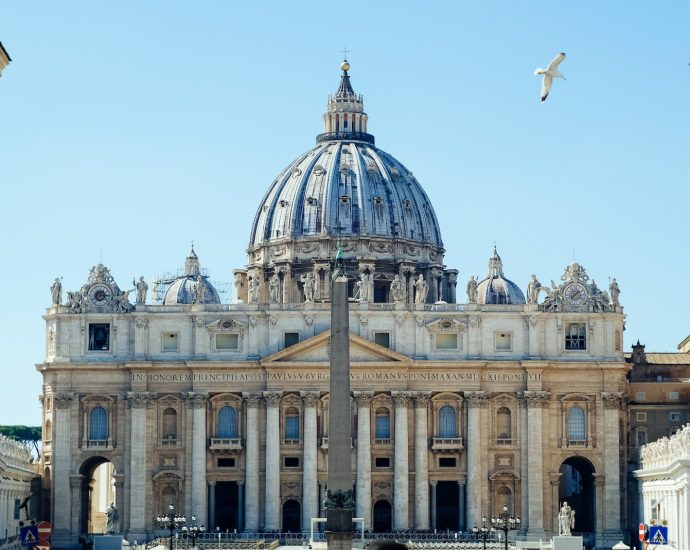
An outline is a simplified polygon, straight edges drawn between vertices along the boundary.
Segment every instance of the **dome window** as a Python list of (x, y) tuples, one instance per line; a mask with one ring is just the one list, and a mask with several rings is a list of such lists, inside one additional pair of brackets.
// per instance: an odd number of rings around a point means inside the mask
[(326, 171), (321, 165), (317, 165), (314, 169), (313, 171), (314, 175), (319, 176), (325, 175)]
[(346, 195), (342, 195), (340, 198), (341, 203), (343, 204), (347, 204), (349, 201), (349, 196)]
[(298, 168), (292, 172), (292, 176), (294, 177), (298, 177), (302, 174), (302, 170)]
[(412, 206), (412, 201), (408, 199), (404, 199), (406, 200), (403, 200), (403, 205), (406, 209), (410, 209)]
[(307, 205), (312, 206), (316, 206), (317, 204), (317, 199), (313, 197), (309, 197), (306, 199)]
[(383, 204), (383, 199), (379, 196), (377, 196), (373, 198), (373, 201), (375, 205), (380, 206)]
[(282, 201), (279, 201), (279, 205), (282, 207), (286, 207), (288, 204), (288, 202), (284, 200), (280, 200)]

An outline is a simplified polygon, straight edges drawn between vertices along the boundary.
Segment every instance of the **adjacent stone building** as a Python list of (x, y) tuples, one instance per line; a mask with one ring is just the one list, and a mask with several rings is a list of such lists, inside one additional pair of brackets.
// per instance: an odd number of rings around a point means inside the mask
[(459, 272), (444, 265), (445, 246), (432, 204), (411, 170), (374, 144), (361, 96), (354, 93), (345, 61), (338, 91), (328, 99), (323, 131), (315, 146), (282, 170), (259, 203), (249, 237), (247, 266), (234, 271), (235, 302), (224, 304), (192, 249), (180, 276), (152, 282), (152, 298), (143, 279), (133, 300), (122, 291), (106, 266), (98, 265), (63, 298), (59, 280), (53, 286), (53, 304), (46, 312), (46, 360), (37, 367), (43, 376), (45, 445), (43, 467), (51, 497), (55, 547), (71, 546), (93, 523), (90, 488), (109, 463), (122, 532), (131, 540), (141, 540), (155, 532), (154, 518), (170, 505), (214, 529), (308, 531), (312, 517), (322, 517), (328, 462), (328, 408), (331, 280), (337, 240), (341, 240), (350, 298), (351, 462), (357, 512), (367, 531), (467, 529), (506, 507), (522, 519), (520, 537), (541, 538), (557, 531), (556, 515), (564, 499), (577, 511), (575, 530), (602, 549), (620, 540), (624, 525), (626, 446), (625, 437), (626, 363), (623, 352), (624, 315), (615, 285), (603, 292), (577, 262), (541, 275), (559, 282), (543, 287), (535, 277), (525, 284), (528, 296), (506, 276), (502, 260), (495, 248), (488, 261), (487, 276), (456, 291)]
[[(37, 488), (33, 481), (37, 479), (36, 465), (32, 464), (30, 452), (25, 446), (0, 434), (0, 540), (8, 543), (15, 539), (17, 549), (19, 545), (15, 538), (18, 534), (19, 522), (28, 518), (34, 518), (39, 508), (38, 493)], [(32, 503), (32, 493), (36, 495)]]

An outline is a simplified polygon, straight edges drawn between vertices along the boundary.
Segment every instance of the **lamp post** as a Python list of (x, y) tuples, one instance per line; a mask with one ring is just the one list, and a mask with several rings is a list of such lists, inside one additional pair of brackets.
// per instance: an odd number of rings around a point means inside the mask
[(487, 520), (486, 516), (481, 518), (482, 524), (481, 528), (478, 528), (476, 525), (471, 529), (475, 536), (475, 540), (477, 540), (481, 537), (483, 544), (483, 550), (486, 550), (486, 542), (487, 538), (490, 534), (494, 532), (494, 527), (488, 528), (486, 524)]
[(508, 550), (508, 531), (518, 529), (520, 525), (520, 520), (519, 516), (515, 517), (509, 514), (507, 505), (503, 505), (503, 512), (491, 518), (491, 522), (494, 529), (503, 530), (505, 538), (505, 550)]
[(156, 519), (160, 526), (170, 531), (170, 546), (169, 550), (173, 550), (173, 537), (175, 529), (182, 527), (186, 522), (186, 518), (183, 516), (176, 515), (172, 502), (169, 506), (169, 510), (167, 514), (161, 514)]
[(196, 520), (197, 522), (196, 516), (193, 514), (191, 518), (192, 523), (188, 528), (186, 525), (181, 527), (183, 537), (187, 539), (191, 539), (192, 548), (194, 549), (197, 537), (205, 530), (205, 525), (197, 525)]

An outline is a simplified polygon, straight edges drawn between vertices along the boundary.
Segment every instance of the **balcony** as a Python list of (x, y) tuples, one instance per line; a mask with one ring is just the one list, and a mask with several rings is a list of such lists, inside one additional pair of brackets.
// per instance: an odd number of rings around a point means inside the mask
[(158, 440), (158, 448), (166, 448), (177, 447), (181, 445), (181, 443), (175, 436), (169, 435), (165, 437)]
[(210, 444), (209, 449), (213, 450), (238, 451), (242, 449), (242, 445), (241, 438), (237, 437), (235, 438), (210, 438)]
[(299, 438), (284, 438), (280, 441), (282, 445), (302, 445), (303, 441)]
[(113, 450), (113, 443), (111, 438), (107, 439), (96, 439), (98, 440), (90, 439), (82, 439), (82, 450)]
[(512, 438), (497, 438), (495, 443), (497, 444), (495, 445), (513, 445), (513, 441)]
[[(328, 437), (323, 437), (322, 436), (321, 441), (320, 449), (324, 451), (328, 449), (329, 439)], [(351, 448), (354, 448), (356, 440), (354, 438), (350, 438)]]
[(431, 441), (431, 450), (434, 452), (460, 452), (464, 449), (463, 446), (463, 441), (462, 437), (455, 437), (451, 438), (443, 437), (433, 437)]

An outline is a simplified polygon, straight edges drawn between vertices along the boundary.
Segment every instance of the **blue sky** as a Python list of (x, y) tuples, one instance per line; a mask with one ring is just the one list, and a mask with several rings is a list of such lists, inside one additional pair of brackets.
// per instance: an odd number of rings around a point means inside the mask
[[(0, 182), (4, 191), (0, 235), (4, 259), (0, 280), (4, 291), (0, 333), (4, 387), (0, 423), (40, 424), (41, 379), (34, 366), (44, 358), (44, 315), (52, 279), (61, 275), (65, 291), (78, 289), (101, 258), (124, 289), (134, 276), (152, 277), (181, 267), (192, 243), (213, 280), (231, 282), (233, 268), (243, 267), (251, 220), (265, 190), (284, 166), (315, 143), (328, 94), (337, 89), (343, 46), (348, 47), (353, 87), (363, 95), (375, 143), (411, 169), (433, 202), (442, 228), (448, 267), (459, 269), (462, 288), (471, 274), (483, 278), (495, 241), (507, 276), (524, 289), (532, 272), (544, 283), (559, 279), (567, 264), (577, 259), (602, 289), (616, 276), (626, 314), (625, 349), (639, 339), (651, 351), (671, 351), (690, 332), (686, 284), (690, 263), (686, 249), (690, 166), (690, 73), (689, 4), (685, 2), (353, 2), (3, 2), (0, 8), (0, 38), (13, 60), (0, 79)], [(546, 103), (539, 102), (540, 78), (531, 74), (562, 50), (568, 55), (560, 68), (567, 81), (557, 81)]]

